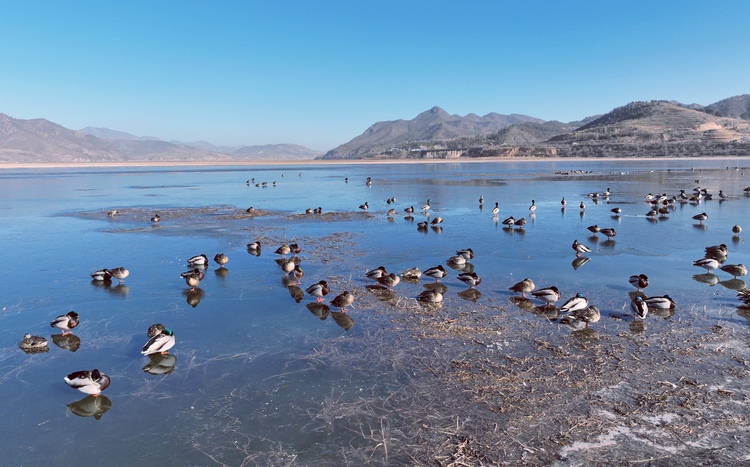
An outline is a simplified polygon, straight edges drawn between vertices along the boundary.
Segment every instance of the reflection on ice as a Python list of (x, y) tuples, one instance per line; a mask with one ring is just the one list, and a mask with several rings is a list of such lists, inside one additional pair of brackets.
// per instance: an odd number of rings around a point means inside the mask
[(149, 361), (142, 369), (142, 371), (153, 375), (171, 374), (175, 370), (176, 358), (173, 354), (156, 353), (148, 355)]
[(95, 395), (89, 395), (80, 400), (66, 405), (72, 413), (81, 417), (93, 417), (97, 420), (100, 420), (105, 413), (110, 410), (112, 406), (112, 402), (107, 396), (103, 395), (93, 396)]
[(73, 334), (69, 334), (65, 335), (61, 334), (53, 334), (51, 336), (53, 343), (63, 350), (68, 350), (72, 352), (76, 352), (80, 348), (81, 342), (80, 338)]

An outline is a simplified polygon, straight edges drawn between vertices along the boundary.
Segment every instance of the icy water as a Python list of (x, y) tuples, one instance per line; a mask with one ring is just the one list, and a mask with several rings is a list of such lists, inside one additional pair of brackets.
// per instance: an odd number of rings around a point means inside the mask
[[(391, 308), (367, 291), (366, 271), (382, 265), (396, 274), (415, 266), (423, 270), (443, 263), (458, 250), (471, 247), (477, 256), (470, 262), (482, 279), (479, 296), (468, 296), (454, 269), (449, 268), (443, 311), (487, 304), (511, 308), (509, 287), (528, 276), (540, 287), (557, 285), (565, 300), (579, 292), (602, 310), (601, 333), (627, 330), (627, 321), (610, 317), (628, 314), (629, 275), (643, 273), (650, 277), (647, 295), (671, 294), (680, 310), (705, 310), (702, 325), (710, 326), (719, 317), (744, 323), (744, 317), (725, 313), (737, 304), (736, 289), (745, 285), (721, 270), (710, 276), (692, 265), (708, 245), (728, 244), (730, 263), (750, 264), (748, 244), (730, 230), (737, 223), (749, 230), (750, 197), (742, 189), (750, 184), (747, 160), (621, 161), (586, 161), (181, 168), (63, 169), (0, 170), (0, 247), (5, 263), (0, 299), (2, 325), (0, 395), (4, 401), (1, 454), (5, 465), (55, 464), (72, 466), (81, 455), (101, 465), (238, 465), (256, 450), (295, 453), (283, 460), (305, 465), (312, 462), (343, 463), (356, 435), (317, 426), (314, 414), (326, 403), (354, 401), (360, 395), (383, 397), (400, 386), (400, 371), (383, 380), (384, 368), (368, 368), (368, 349), (357, 344), (375, 333), (388, 334)], [(326, 303), (343, 290), (356, 291), (355, 303), (345, 316), (309, 308), (314, 297), (294, 299), (273, 252), (279, 245), (294, 242), (301, 246), (302, 289), (324, 278), (332, 285)], [(665, 217), (648, 220), (645, 194), (691, 192), (699, 185), (715, 196), (698, 204), (680, 203)], [(111, 386), (96, 400), (68, 387), (62, 380), (70, 372), (97, 368), (111, 377)], [(150, 359), (139, 354), (149, 325), (159, 322), (174, 330), (177, 342), (170, 356)], [(350, 370), (315, 364), (316, 352), (328, 342), (342, 343), (365, 363)], [(191, 292), (180, 277), (190, 256), (203, 253), (211, 260), (198, 290)], [(64, 340), (48, 325), (55, 317), (73, 310), (81, 316), (81, 324)], [(131, 272), (123, 283), (100, 284), (90, 281), (89, 272), (122, 266)], [(17, 347), (26, 332), (49, 338), (49, 351), (29, 355)], [(393, 290), (402, 302), (413, 300), (433, 279), (423, 278), (419, 284), (401, 282)], [(577, 261), (571, 246), (574, 238), (592, 248), (588, 262)], [(588, 225), (616, 228), (613, 240), (589, 234)], [(524, 229), (504, 229), (501, 221), (509, 216), (527, 219)], [(669, 324), (670, 316), (649, 318), (649, 332)], [(441, 227), (418, 231), (418, 222), (442, 217)], [(249, 254), (245, 244), (259, 239), (263, 245), (260, 256)], [(225, 253), (230, 261), (221, 270), (212, 260), (217, 253)], [(587, 194), (610, 189), (611, 195), (596, 202)], [(702, 211), (709, 215), (703, 225), (691, 218)], [(324, 215), (305, 215), (305, 209), (321, 207)], [(157, 211), (163, 220), (156, 226), (149, 220)], [(408, 206), (416, 207), (412, 219), (403, 214)], [(430, 216), (419, 213), (429, 198)], [(533, 198), (537, 207), (533, 218), (528, 209)], [(616, 206), (623, 209), (618, 218), (609, 211)], [(387, 218), (389, 208), (396, 208), (395, 218)], [(499, 217), (490, 213), (498, 201)], [(252, 205), (257, 216), (244, 213)], [(719, 189), (729, 196), (720, 202)]]

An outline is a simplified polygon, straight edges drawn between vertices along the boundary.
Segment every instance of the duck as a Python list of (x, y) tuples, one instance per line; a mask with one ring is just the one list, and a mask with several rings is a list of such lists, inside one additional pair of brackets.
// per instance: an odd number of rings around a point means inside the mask
[(465, 249), (456, 251), (456, 255), (458, 255), (463, 256), (466, 260), (470, 260), (474, 258), (476, 256), (471, 248), (467, 248)]
[(736, 278), (747, 274), (747, 269), (744, 265), (740, 263), (741, 264), (727, 264), (720, 267), (719, 269), (732, 275)]
[(364, 202), (366, 203), (360, 205), (359, 208), (360, 209), (364, 211), (367, 211), (369, 207), (369, 206), (368, 202)]
[(332, 306), (340, 308), (341, 312), (346, 312), (346, 307), (351, 306), (354, 300), (354, 296), (349, 291), (345, 291), (335, 297), (331, 302)]
[(443, 222), (443, 218), (439, 216), (437, 216), (431, 221), (431, 225), (434, 226), (436, 226), (442, 223)]
[(289, 244), (290, 252), (295, 255), (296, 255), (302, 252), (302, 248), (296, 243), (293, 243)]
[(367, 278), (374, 280), (376, 280), (383, 276), (388, 274), (385, 267), (384, 266), (380, 266), (378, 267), (365, 273)]
[(581, 211), (585, 211), (586, 208), (584, 203), (583, 202), (582, 200), (579, 205), (579, 207)]
[(282, 260), (281, 267), (282, 271), (287, 275), (285, 276), (289, 276), (289, 274), (293, 272), (294, 268), (296, 267), (296, 263), (295, 262), (291, 260), (287, 261)]
[[(484, 199), (483, 195), (480, 195), (479, 200), (479, 202), (480, 206), (484, 204)], [(497, 203), (496, 204), (497, 206)]]
[(727, 245), (722, 243), (723, 244), (710, 246), (704, 249), (706, 258), (711, 258), (715, 259), (719, 261), (723, 261), (728, 255), (728, 249)]
[(400, 277), (394, 273), (390, 273), (377, 279), (378, 284), (391, 288), (395, 287), (400, 281)]
[(188, 266), (192, 267), (199, 266), (204, 266), (208, 265), (208, 257), (204, 254), (199, 254), (201, 255), (196, 255), (191, 257), (187, 261)]
[(104, 390), (109, 387), (111, 381), (109, 376), (102, 373), (97, 369), (89, 371), (86, 370), (73, 372), (64, 378), (65, 383), (71, 387), (89, 395), (98, 396)]
[(304, 272), (299, 265), (295, 263), (294, 269), (291, 272), (291, 276), (295, 279), (297, 280), (297, 285), (301, 285), (301, 280), (304, 276)]
[(576, 252), (576, 256), (580, 256), (584, 253), (589, 252), (591, 252), (591, 249), (587, 246), (583, 244), (578, 242), (577, 239), (573, 241), (572, 247)]
[(604, 235), (609, 239), (614, 238), (612, 237), (616, 236), (616, 232), (614, 228), (601, 228), (600, 233)]
[(428, 229), (429, 224), (427, 221), (417, 222), (417, 230), (420, 231), (427, 231)]
[(251, 207), (248, 207), (245, 211), (246, 213), (251, 214), (255, 213), (255, 209), (252, 205)]
[(93, 281), (102, 282), (108, 282), (111, 280), (112, 276), (108, 271), (107, 269), (102, 269), (97, 271), (90, 273), (90, 277), (91, 277)]
[(592, 225), (587, 227), (587, 230), (594, 234), (599, 233), (601, 229), (600, 228), (598, 225)]
[(659, 214), (658, 209), (654, 209), (656, 208), (650, 210), (650, 211), (646, 213), (646, 217), (652, 218), (652, 219), (654, 218)]
[(670, 309), (675, 308), (676, 304), (674, 300), (667, 294), (661, 296), (649, 297), (644, 300), (648, 307), (660, 309)]
[(320, 206), (313, 209), (313, 214), (322, 214), (322, 206), (321, 208)]
[(552, 286), (543, 288), (531, 291), (531, 293), (534, 297), (543, 301), (547, 304), (551, 304), (560, 300), (561, 296), (560, 292), (556, 286)]
[(29, 333), (25, 333), (23, 340), (19, 343), (19, 347), (24, 350), (31, 350), (31, 351), (44, 349), (47, 348), (48, 342), (46, 338), (39, 336), (33, 336)]
[(640, 319), (641, 320), (645, 319), (648, 313), (648, 305), (639, 294), (631, 302), (630, 307), (636, 319)]
[(493, 216), (497, 216), (500, 210), (499, 209), (499, 203), (497, 202), (495, 202), (495, 205), (492, 211)]
[(447, 261), (448, 266), (449, 265), (456, 266), (461, 266), (466, 265), (467, 261), (465, 257), (461, 255), (457, 255), (450, 257)]
[(401, 275), (405, 280), (414, 280), (419, 281), (417, 280), (421, 279), (422, 273), (418, 267), (412, 267), (402, 272)]
[(431, 206), (430, 205), (430, 199), (428, 199), (425, 205), (422, 206), (421, 209), (424, 212), (429, 211)]
[(330, 288), (325, 280), (322, 280), (317, 283), (310, 286), (306, 289), (306, 293), (316, 298), (316, 300), (318, 303), (322, 302), (325, 296), (330, 292)]
[(479, 276), (474, 272), (468, 272), (466, 273), (462, 273), (458, 275), (458, 279), (466, 284), (471, 288), (473, 288), (478, 285), (481, 284), (482, 280), (480, 276)]
[(106, 269), (105, 271), (109, 274), (117, 279), (119, 283), (123, 283), (125, 278), (129, 276), (129, 272), (126, 268), (122, 267), (116, 267), (118, 268), (110, 269)]
[(567, 202), (564, 197), (562, 197), (561, 202), (562, 209), (566, 209), (565, 208), (567, 204)]
[(533, 214), (534, 214), (536, 209), (535, 200), (532, 199), (532, 201), (530, 206), (528, 209), (532, 215)]
[(742, 227), (738, 225), (734, 225), (732, 228), (732, 232), (733, 232), (735, 236), (739, 236), (742, 231)]
[(702, 258), (693, 262), (693, 266), (701, 267), (705, 269), (710, 272), (720, 267), (720, 263), (716, 259), (710, 258)]
[(573, 312), (584, 309), (588, 307), (588, 299), (584, 297), (581, 293), (577, 293), (575, 296), (569, 299), (560, 307), (560, 311), (564, 313)]
[(519, 293), (525, 298), (525, 294), (533, 291), (535, 287), (533, 280), (529, 278), (526, 278), (521, 281), (511, 286), (509, 290)]
[(414, 212), (414, 207), (412, 206), (405, 208), (404, 211), (407, 215), (413, 214)]
[[(160, 324), (150, 326), (149, 331), (150, 339), (143, 347), (141, 351), (142, 355), (148, 355), (160, 353), (161, 355), (167, 354), (168, 350), (172, 348), (175, 344), (175, 339), (174, 332)], [(154, 336), (150, 336), (153, 332)]]
[(647, 202), (651, 202), (654, 198), (653, 194), (652, 193), (648, 193), (644, 198), (644, 201)]
[(108, 211), (107, 216), (111, 218), (115, 217), (120, 212), (116, 209)]
[(222, 253), (215, 254), (214, 261), (222, 267), (227, 263), (229, 259), (226, 255)]
[(283, 259), (285, 256), (291, 252), (291, 248), (287, 244), (283, 244), (283, 245), (276, 249), (275, 253), (281, 255)]
[(637, 275), (631, 275), (629, 279), (629, 283), (635, 287), (639, 290), (647, 288), (649, 284), (649, 280), (647, 275), (643, 274)]
[(573, 316), (586, 322), (587, 323), (595, 323), (599, 321), (601, 317), (601, 313), (598, 307), (591, 305), (588, 307), (574, 311), (572, 314)]
[(392, 218), (395, 216), (396, 212), (397, 211), (393, 208), (390, 208), (387, 213), (387, 217)]
[(154, 213), (156, 214), (151, 218), (151, 222), (153, 223), (157, 223), (160, 222), (161, 217), (160, 216), (158, 213)]
[(523, 229), (523, 228), (526, 223), (527, 222), (525, 218), (521, 218), (517, 220), (516, 219), (515, 226), (519, 229)]
[(79, 316), (75, 311), (71, 311), (66, 314), (56, 317), (50, 324), (51, 327), (61, 329), (64, 336), (70, 334), (72, 329), (78, 326), (80, 321)]
[(197, 268), (195, 268), (192, 270), (184, 272), (180, 275), (185, 281), (192, 292), (198, 286), (205, 276), (204, 273)]
[(440, 303), (443, 299), (443, 295), (440, 291), (432, 289), (428, 289), (423, 291), (418, 295), (417, 300), (422, 302), (431, 303)]
[(516, 222), (514, 217), (512, 216), (510, 216), (502, 221), (502, 224), (509, 228), (513, 226), (515, 223)]
[(445, 269), (442, 265), (437, 265), (439, 266), (431, 267), (424, 271), (424, 275), (435, 279), (436, 282), (439, 282), (439, 280), (447, 275), (447, 271)]
[(693, 216), (692, 217), (693, 220), (695, 220), (699, 221), (700, 224), (703, 224), (704, 221), (707, 220), (708, 216), (707, 213), (703, 212), (704, 213), (697, 214)]
[(260, 241), (257, 241), (249, 243), (246, 246), (249, 251), (260, 251), (261, 249), (261, 243)]

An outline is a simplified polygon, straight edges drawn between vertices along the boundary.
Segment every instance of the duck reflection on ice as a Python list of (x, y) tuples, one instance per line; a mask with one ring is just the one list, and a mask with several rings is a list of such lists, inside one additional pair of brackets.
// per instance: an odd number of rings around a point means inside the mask
[(80, 338), (73, 334), (64, 335), (62, 334), (54, 334), (50, 336), (53, 342), (53, 343), (63, 350), (67, 350), (72, 352), (76, 352), (80, 348), (81, 342)]
[(481, 296), (481, 292), (474, 288), (469, 288), (458, 293), (458, 296), (467, 301), (476, 302)]
[(707, 284), (710, 286), (713, 286), (719, 283), (719, 278), (715, 274), (709, 273), (699, 274), (693, 275), (693, 280)]
[(305, 294), (304, 290), (299, 287), (295, 285), (289, 285), (288, 289), (290, 296), (294, 299), (296, 303), (300, 303), (304, 298), (304, 294)]
[(536, 307), (533, 302), (529, 299), (524, 297), (516, 296), (512, 296), (508, 298), (512, 304), (524, 311), (529, 311), (533, 312), (536, 311)]
[(93, 417), (98, 421), (104, 414), (111, 409), (112, 405), (111, 399), (104, 395), (93, 396), (95, 395), (89, 395), (80, 400), (66, 405), (72, 413), (81, 417)]
[(586, 257), (578, 257), (572, 261), (572, 267), (576, 270), (586, 264), (590, 261), (590, 258)]
[(330, 308), (326, 304), (318, 302), (309, 302), (306, 306), (309, 311), (315, 316), (324, 321), (331, 313)]
[(170, 374), (175, 370), (176, 358), (173, 354), (166, 354), (156, 353), (148, 355), (149, 361), (141, 370), (145, 372), (154, 375), (163, 375)]
[(330, 312), (331, 317), (332, 317), (336, 324), (342, 328), (346, 331), (350, 330), (354, 325), (354, 321), (352, 317), (348, 314), (343, 312)]
[(191, 307), (196, 308), (200, 302), (202, 298), (205, 293), (203, 289), (197, 287), (193, 290), (187, 289), (182, 292), (186, 297), (186, 301)]

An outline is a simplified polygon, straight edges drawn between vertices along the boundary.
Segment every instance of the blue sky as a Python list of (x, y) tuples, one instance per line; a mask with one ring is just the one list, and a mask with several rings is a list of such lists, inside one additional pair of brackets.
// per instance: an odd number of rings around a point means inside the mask
[(351, 1), (128, 1), (124, 2), (0, 0), (0, 112), (21, 119), (44, 118), (72, 129), (95, 126), (179, 141), (205, 140), (218, 145), (293, 143), (324, 151), (351, 140), (377, 121), (411, 118), (436, 105), (453, 114), (519, 113), (547, 120), (571, 121), (606, 112), (632, 101), (662, 99), (707, 105), (730, 96), (750, 93), (750, 3), (744, 0), (715, 2), (679, 1)]

